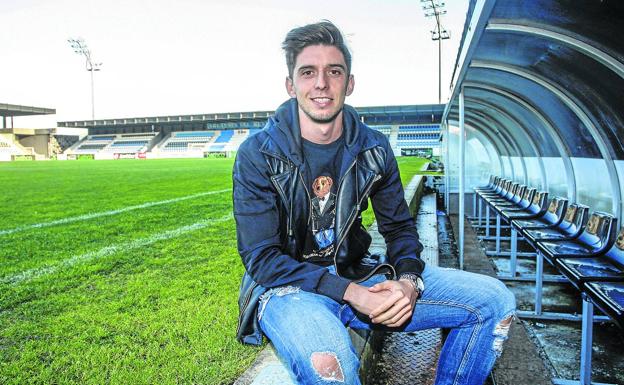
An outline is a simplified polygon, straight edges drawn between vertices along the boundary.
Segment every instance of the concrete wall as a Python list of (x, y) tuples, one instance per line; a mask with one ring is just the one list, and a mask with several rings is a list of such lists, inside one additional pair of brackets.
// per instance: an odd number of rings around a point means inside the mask
[(37, 135), (27, 136), (19, 139), (19, 143), (24, 147), (32, 147), (37, 155), (41, 155), (45, 157), (49, 157), (49, 149), (48, 145), (49, 141), (49, 134), (35, 134)]

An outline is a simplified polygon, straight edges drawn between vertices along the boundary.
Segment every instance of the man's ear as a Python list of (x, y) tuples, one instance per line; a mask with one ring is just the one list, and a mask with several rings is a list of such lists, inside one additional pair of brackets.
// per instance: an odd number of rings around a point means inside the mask
[(350, 74), (347, 83), (346, 96), (350, 96), (352, 93), (354, 89), (354, 75)]
[(286, 77), (285, 81), (285, 85), (287, 92), (291, 98), (296, 98), (296, 93), (295, 91), (293, 82), (291, 78), (290, 77)]

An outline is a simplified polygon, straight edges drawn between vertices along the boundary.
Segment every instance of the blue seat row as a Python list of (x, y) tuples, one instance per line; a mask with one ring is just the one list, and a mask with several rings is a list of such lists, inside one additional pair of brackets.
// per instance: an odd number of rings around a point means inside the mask
[(203, 137), (210, 137), (214, 136), (215, 132), (213, 131), (186, 131), (184, 132), (177, 132), (175, 133), (175, 137), (180, 138), (184, 138)]
[[(589, 206), (569, 202), (566, 198), (554, 197), (549, 202), (547, 193), (497, 177), (492, 176), (488, 185), (475, 189), (475, 218), (479, 226), (486, 229), (485, 239), (490, 239), (490, 213), (496, 214), (496, 251), (490, 255), (505, 255), (500, 249), (502, 222), (506, 223), (510, 231), (510, 275), (502, 278), (513, 280), (526, 280), (516, 274), (516, 266), (518, 233), (536, 252), (536, 272), (534, 276), (536, 291), (534, 312), (519, 312), (520, 317), (577, 320), (579, 316), (557, 313), (547, 313), (542, 311), (543, 260), (548, 261), (570, 283), (580, 291), (583, 303), (581, 363), (580, 384), (591, 384), (591, 364), (592, 322), (606, 318), (593, 316), (594, 304), (621, 328), (624, 328), (624, 227), (618, 231), (617, 218), (608, 213), (596, 211), (589, 215)], [(482, 211), (484, 204), (486, 208), (485, 225)]]

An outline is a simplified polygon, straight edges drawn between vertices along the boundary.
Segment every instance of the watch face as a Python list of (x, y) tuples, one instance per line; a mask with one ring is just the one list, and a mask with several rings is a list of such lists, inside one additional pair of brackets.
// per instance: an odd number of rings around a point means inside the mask
[(424, 290), (424, 283), (423, 281), (419, 276), (416, 280), (418, 290), (421, 292), (425, 291)]

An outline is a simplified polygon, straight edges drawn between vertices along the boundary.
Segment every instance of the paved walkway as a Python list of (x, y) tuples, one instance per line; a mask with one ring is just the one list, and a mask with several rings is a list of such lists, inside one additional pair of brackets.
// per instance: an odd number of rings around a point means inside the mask
[[(505, 345), (502, 355), (497, 362), (491, 376), (493, 383), (497, 385), (551, 385), (550, 374), (543, 361), (542, 354), (531, 340), (523, 324), (516, 318), (510, 330), (509, 338)], [(485, 255), (477, 240), (477, 235), (473, 230), (468, 221), (464, 221), (465, 234), (464, 255), (465, 270), (496, 277), (496, 273), (491, 261)], [(458, 232), (457, 215), (451, 215), (451, 223), (456, 235)]]

